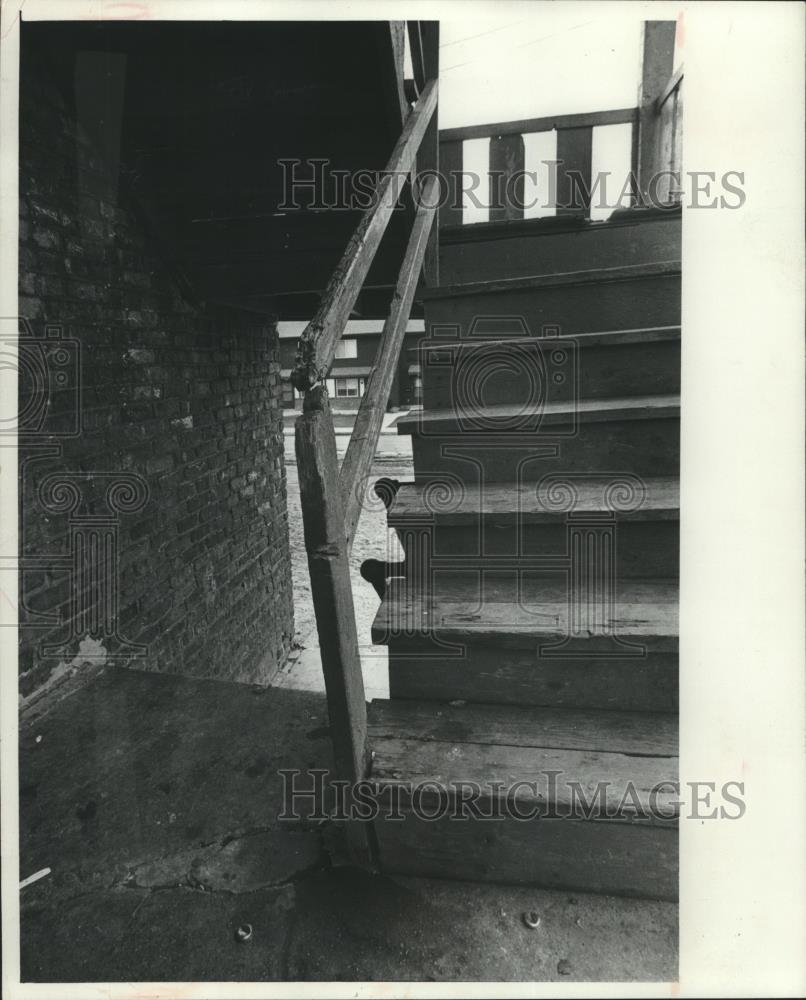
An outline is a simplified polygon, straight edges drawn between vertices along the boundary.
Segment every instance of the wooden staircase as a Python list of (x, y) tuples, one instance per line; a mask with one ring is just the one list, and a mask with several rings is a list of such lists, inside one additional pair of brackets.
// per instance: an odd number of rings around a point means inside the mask
[[(371, 637), (389, 648), (390, 700), (370, 704), (368, 738), (372, 753), (369, 781), (400, 800), (403, 819), (375, 822), (380, 864), (385, 871), (516, 882), (672, 899), (677, 895), (677, 760), (680, 316), (680, 215), (664, 220), (660, 239), (656, 219), (636, 213), (653, 232), (643, 259), (636, 260), (634, 233), (620, 255), (618, 227), (611, 227), (611, 268), (576, 259), (573, 270), (446, 285), (425, 293), (427, 335), (419, 350), (425, 408), (398, 421), (398, 431), (412, 436), (415, 479), (401, 486), (387, 511), (405, 553), (404, 575), (390, 579)], [(550, 236), (543, 234), (540, 251), (551, 258)]]
[[(677, 759), (680, 317), (681, 215), (670, 184), (660, 203), (644, 197), (679, 164), (681, 73), (672, 74), (675, 22), (646, 22), (640, 106), (438, 131), (438, 23), (408, 22), (416, 98), (376, 189), (300, 342), (292, 382), (305, 400), (295, 431), (302, 513), (337, 775), (352, 792), (347, 836), (354, 861), (390, 872), (510, 882), (672, 899), (677, 896), (678, 816)], [(415, 293), (424, 304), (426, 335), (411, 363), (420, 365), (425, 405), (397, 422), (413, 441), (414, 482), (375, 484), (406, 554), (404, 563), (365, 562), (361, 574), (383, 595), (371, 638), (389, 647), (390, 699), (366, 704), (354, 612), (349, 553), (372, 478), (373, 458)], [(410, 177), (417, 209), (373, 369), (344, 460), (339, 466), (325, 379), (391, 217), (395, 178)], [(632, 206), (593, 223), (590, 183), (594, 129), (617, 124), (631, 126)], [(501, 163), (517, 194), (526, 133), (556, 131), (558, 153), (556, 217), (527, 220), (516, 196), (499, 203)], [(490, 138), (490, 222), (464, 226), (460, 199), (439, 204), (445, 186), (455, 196), (466, 139)], [(365, 810), (367, 792), (380, 813)]]

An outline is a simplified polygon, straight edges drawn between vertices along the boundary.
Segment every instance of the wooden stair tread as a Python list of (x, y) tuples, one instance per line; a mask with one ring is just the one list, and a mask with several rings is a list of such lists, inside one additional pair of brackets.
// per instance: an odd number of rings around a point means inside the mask
[[(679, 418), (680, 406), (680, 395), (657, 395), (588, 400), (564, 400), (547, 403), (534, 412), (540, 414), (540, 427), (556, 423), (566, 425), (574, 416), (581, 422), (587, 423), (653, 419)], [(462, 433), (465, 428), (458, 426), (462, 418), (452, 409), (414, 411), (396, 422), (398, 434), (413, 434), (425, 426), (427, 434), (434, 434), (440, 431)], [(475, 419), (482, 421), (512, 421), (529, 416), (523, 405), (480, 407), (463, 417), (466, 422)], [(499, 432), (496, 428), (468, 428), (467, 433), (480, 434), (492, 434), (505, 432), (509, 429), (504, 425)]]
[[(568, 633), (569, 602), (566, 582), (557, 575), (537, 576), (525, 572), (519, 586), (515, 573), (499, 576), (484, 575), (484, 604), (480, 604), (478, 576), (472, 571), (450, 575), (437, 573), (435, 593), (425, 593), (408, 586), (405, 578), (392, 578), (372, 626), (373, 642), (382, 643), (400, 633), (409, 637), (426, 638), (433, 633), (456, 642), (492, 642), (502, 647), (529, 648), (537, 642), (562, 639)], [(623, 640), (643, 643), (647, 649), (675, 651), (678, 645), (678, 585), (676, 580), (625, 579), (619, 582), (614, 614), (601, 630), (585, 636), (586, 641), (605, 640), (612, 630)]]
[[(539, 483), (489, 483), (483, 487), (468, 485), (456, 491), (444, 502), (440, 501), (438, 479), (429, 484), (402, 483), (386, 516), (390, 527), (402, 527), (412, 522), (421, 523), (424, 518), (440, 524), (453, 525), (477, 525), (480, 514), (499, 525), (556, 522), (565, 522), (570, 509), (575, 513), (595, 513), (614, 510), (619, 520), (679, 520), (679, 480), (675, 477), (649, 477), (639, 480), (644, 492), (642, 497), (637, 493), (634, 509), (632, 504), (624, 505), (624, 497), (608, 503), (608, 486), (619, 480), (618, 476), (593, 475), (567, 479), (577, 494), (571, 507), (552, 502), (552, 491), (564, 480), (559, 474)], [(629, 477), (630, 481), (639, 482), (636, 477)], [(629, 509), (620, 509), (619, 503)]]
[(405, 737), (451, 744), (461, 742), (538, 748), (542, 747), (613, 752), (635, 755), (676, 757), (678, 753), (678, 719), (672, 714), (633, 711), (585, 710), (480, 704), (453, 704), (428, 701), (375, 699), (368, 707), (368, 733), (371, 746), (381, 739)]
[[(433, 719), (423, 719), (428, 707), (401, 703), (392, 715), (381, 707), (373, 711), (369, 734), (372, 753), (370, 781), (377, 786), (414, 787), (432, 782), (449, 791), (465, 781), (480, 786), (482, 798), (497, 798), (510, 792), (516, 801), (567, 815), (578, 814), (580, 802), (574, 798), (572, 784), (577, 784), (589, 801), (600, 782), (607, 782), (607, 801), (612, 811), (596, 819), (632, 821), (638, 805), (647, 814), (642, 821), (667, 823), (678, 815), (678, 757), (670, 752), (670, 721), (658, 718), (658, 754), (648, 743), (656, 717), (643, 717), (635, 726), (644, 736), (643, 742), (619, 734), (620, 719), (610, 720), (602, 717), (627, 713), (586, 713), (588, 725), (600, 731), (594, 741), (602, 746), (579, 748), (569, 745), (582, 739), (576, 727), (585, 727), (578, 712), (554, 712), (553, 725), (535, 737), (537, 745), (511, 742), (513, 735), (522, 734), (528, 717), (509, 707), (474, 705), (460, 731), (454, 718), (446, 718), (444, 705), (432, 704)], [(625, 752), (617, 748), (638, 745), (650, 752)], [(501, 739), (494, 739), (494, 726), (501, 726)], [(565, 713), (570, 717), (564, 726), (561, 717)], [(664, 816), (651, 815), (660, 807)]]
[(482, 337), (468, 337), (454, 340), (425, 337), (419, 344), (409, 349), (410, 355), (421, 355), (428, 351), (450, 350), (459, 351), (488, 348), (495, 349), (510, 346), (523, 346), (538, 345), (546, 349), (562, 346), (565, 341), (581, 347), (590, 346), (615, 346), (672, 341), (679, 341), (681, 337), (681, 325), (664, 326), (589, 332), (575, 334), (569, 337), (504, 336), (498, 339), (486, 335)]
[(630, 280), (656, 277), (679, 276), (681, 271), (681, 260), (661, 261), (604, 268), (584, 269), (559, 273), (547, 273), (449, 285), (423, 290), (419, 297), (424, 302), (470, 295), (504, 293), (515, 290), (547, 288)]

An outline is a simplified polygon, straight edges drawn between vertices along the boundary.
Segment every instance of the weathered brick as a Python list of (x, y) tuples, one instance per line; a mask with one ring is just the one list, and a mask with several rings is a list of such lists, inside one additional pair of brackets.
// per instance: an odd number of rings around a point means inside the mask
[(39, 247), (45, 249), (52, 249), (59, 248), (61, 244), (61, 238), (58, 232), (50, 228), (46, 228), (36, 227), (33, 233), (33, 242)]
[[(36, 488), (48, 473), (77, 474), (99, 473), (90, 514), (104, 513), (102, 473), (135, 473), (144, 479), (149, 496), (142, 510), (118, 515), (119, 628), (122, 638), (148, 643), (148, 656), (123, 665), (247, 681), (265, 680), (260, 663), (280, 664), (288, 651), (293, 625), (281, 419), (268, 426), (266, 414), (280, 405), (279, 387), (271, 387), (268, 370), (279, 370), (276, 330), (226, 308), (207, 309), (186, 299), (122, 191), (117, 205), (110, 201), (111, 184), (103, 160), (82, 135), (45, 78), (32, 66), (24, 67), (20, 114), (20, 201), (19, 312), (41, 332), (46, 322), (62, 324), (63, 334), (80, 341), (81, 434), (71, 437), (42, 435), (41, 442), (61, 445), (59, 459), (22, 464), (28, 454), (21, 449), (22, 546), (25, 554), (70, 553), (67, 517), (42, 510)], [(71, 586), (63, 579), (38, 572), (22, 574), (23, 597), (65, 614), (63, 624), (22, 630), (20, 646), (20, 689), (28, 695), (46, 682), (59, 659), (42, 657), (41, 642), (61, 642), (71, 637)], [(69, 430), (71, 413), (50, 413), (46, 431)]]

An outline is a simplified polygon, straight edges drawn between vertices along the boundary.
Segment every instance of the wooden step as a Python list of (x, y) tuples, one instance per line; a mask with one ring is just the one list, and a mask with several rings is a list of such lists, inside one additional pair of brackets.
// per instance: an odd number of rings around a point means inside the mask
[(559, 335), (571, 336), (595, 330), (631, 329), (640, 324), (649, 327), (680, 325), (680, 264), (678, 259), (647, 264), (553, 273), (545, 273), (445, 286), (424, 291), (422, 296), (429, 335), (439, 326), (457, 338), (467, 336), (480, 319), (488, 320), (494, 317), (517, 317), (522, 320), (528, 335), (538, 336), (548, 327), (556, 329)]
[(589, 399), (635, 395), (666, 395), (680, 392), (680, 326), (588, 333), (569, 338), (511, 336), (512, 324), (493, 319), (477, 325), (475, 335), (458, 341), (442, 341), (438, 338), (424, 338), (416, 352), (423, 380), (425, 409), (478, 407), (576, 398)]
[(629, 265), (681, 258), (681, 211), (639, 211), (620, 214), (600, 223), (566, 217), (486, 223), (443, 227), (440, 232), (440, 274), (443, 284), (453, 284), (526, 275), (550, 270), (571, 271), (583, 260), (591, 267), (608, 267), (615, 259)]
[(467, 484), (498, 482), (533, 482), (551, 473), (596, 472), (617, 474), (624, 469), (643, 477), (676, 475), (679, 468), (679, 396), (667, 395), (611, 399), (549, 402), (542, 406), (520, 405), (487, 407), (457, 412), (451, 409), (415, 411), (397, 421), (398, 434), (412, 434), (415, 477), (418, 482), (449, 476)]
[[(542, 647), (546, 652), (569, 635), (570, 587), (565, 569), (488, 572), (484, 569), (445, 573), (435, 570), (429, 579), (430, 590), (424, 590), (420, 579), (393, 578), (371, 628), (374, 643), (437, 639), (453, 645), (491, 645), (500, 650)], [(628, 643), (636, 643), (653, 651), (676, 652), (678, 647), (678, 586), (676, 580), (628, 580), (619, 583), (613, 608), (586, 625), (578, 649), (608, 653), (619, 648), (610, 641), (612, 632)]]
[(458, 568), (483, 558), (485, 565), (513, 566), (525, 557), (562, 555), (569, 550), (571, 535), (582, 524), (598, 525), (612, 520), (617, 577), (677, 577), (679, 553), (679, 485), (675, 477), (650, 478), (644, 481), (630, 475), (604, 477), (592, 475), (565, 482), (552, 476), (537, 484), (498, 483), (465, 487), (448, 479), (425, 484), (403, 483), (386, 515), (389, 526), (396, 529), (407, 560), (420, 559), (426, 544), (435, 565)]
[[(503, 882), (670, 899), (677, 896), (677, 719), (671, 716), (618, 712), (577, 712), (483, 705), (448, 706), (427, 702), (381, 702), (370, 704), (368, 738), (372, 759), (370, 779), (381, 801), (399, 801), (402, 820), (379, 819), (375, 824), (382, 870), (387, 872)], [(599, 788), (599, 808), (590, 809)]]
[(392, 579), (372, 627), (372, 642), (389, 646), (389, 680), (391, 697), (446, 701), (461, 699), (477, 703), (521, 704), (553, 707), (638, 710), (676, 712), (678, 695), (678, 588), (675, 580), (616, 580), (614, 605), (601, 604), (606, 594), (597, 594), (581, 605), (573, 602), (573, 576), (565, 571), (500, 571), (430, 572), (419, 562), (414, 580)]
[[(569, 488), (563, 489), (561, 481), (553, 477), (537, 484), (494, 483), (482, 489), (475, 487), (462, 488), (453, 495), (444, 495), (439, 484), (425, 485), (408, 482), (401, 485), (387, 513), (389, 526), (400, 527), (429, 520), (441, 526), (475, 527), (481, 518), (500, 527), (522, 524), (565, 523), (569, 513), (582, 514), (616, 513), (621, 521), (676, 521), (679, 517), (679, 483), (676, 477), (655, 477), (642, 480), (628, 474), (613, 477), (591, 474), (570, 482)], [(444, 489), (450, 491), (451, 484), (446, 482)]]

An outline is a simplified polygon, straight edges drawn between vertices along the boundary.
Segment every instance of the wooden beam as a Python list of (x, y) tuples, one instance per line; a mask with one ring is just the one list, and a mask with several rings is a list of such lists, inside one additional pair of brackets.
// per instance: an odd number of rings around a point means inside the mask
[(425, 71), (425, 64), (421, 28), (421, 22), (413, 20), (408, 20), (407, 22), (410, 51), (415, 83), (419, 94), (424, 87), (427, 79)]
[(369, 270), (398, 199), (404, 178), (410, 170), (437, 105), (438, 82), (431, 79), (409, 117), (378, 184), (375, 202), (364, 214), (329, 282), (317, 313), (303, 332), (298, 345), (297, 362), (291, 379), (298, 390), (305, 391), (325, 377), (334, 357), (336, 347)]
[(588, 218), (590, 212), (590, 198), (592, 174), (592, 127), (580, 127), (559, 130), (557, 136), (557, 215), (581, 215)]
[(491, 137), (489, 157), (490, 178), (489, 221), (496, 222), (522, 219), (524, 214), (524, 185), (525, 151), (523, 136), (518, 133)]
[(656, 180), (649, 183), (648, 196), (652, 203), (664, 205), (678, 203), (682, 192), (679, 175), (682, 155), (682, 75), (662, 103), (658, 102), (656, 137), (656, 143), (653, 160), (653, 171), (656, 175)]
[[(420, 22), (424, 73), (427, 81), (437, 81), (439, 76), (439, 21), (434, 21)], [(430, 119), (417, 159), (417, 174), (425, 172), (437, 172), (439, 168), (439, 149), (438, 106)], [(438, 227), (432, 227), (426, 249), (423, 271), (425, 283), (431, 287), (439, 285), (438, 235)]]
[(452, 128), (443, 130), (440, 134), (441, 141), (460, 141), (512, 134), (525, 134), (580, 127), (592, 127), (631, 123), (637, 119), (638, 109), (634, 107), (613, 110), (564, 115), (558, 115), (479, 125)]
[(656, 109), (656, 103), (673, 73), (676, 21), (645, 21), (644, 26), (643, 56), (639, 119), (639, 138), (638, 161), (639, 188), (642, 199), (647, 200), (652, 176), (658, 169), (657, 154), (661, 124)]
[(306, 394), (303, 412), (295, 424), (295, 441), (305, 542), (327, 698), (329, 720), (338, 777), (351, 782), (363, 780), (367, 769), (366, 733), (367, 729), (366, 706), (358, 643), (340, 489), (334, 428), (326, 391), (323, 386), (317, 386)]
[(419, 276), (422, 268), (427, 243), (434, 221), (439, 188), (438, 178), (432, 176), (426, 184), (402, 265), (390, 312), (385, 322), (372, 373), (359, 409), (340, 473), (340, 487), (345, 517), (344, 525), (349, 549), (352, 542), (365, 500), (366, 480), (371, 468), (389, 396), (397, 369), (401, 349)]
[[(381, 63), (381, 79), (389, 112), (397, 130), (401, 128), (409, 112), (409, 105), (405, 94), (404, 65), (406, 27), (404, 21), (384, 21), (377, 23), (380, 34), (379, 50)], [(391, 75), (388, 66), (389, 59), (393, 65)]]

